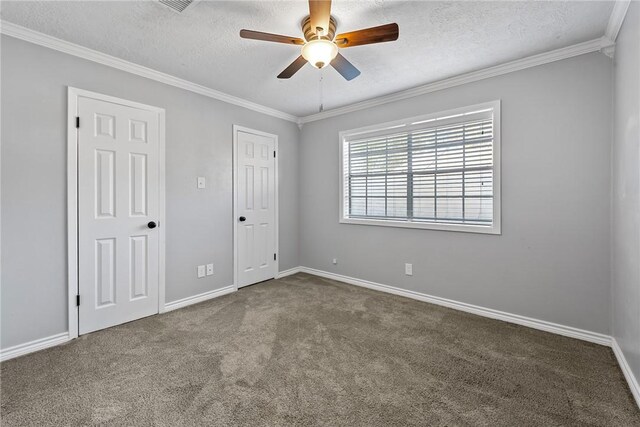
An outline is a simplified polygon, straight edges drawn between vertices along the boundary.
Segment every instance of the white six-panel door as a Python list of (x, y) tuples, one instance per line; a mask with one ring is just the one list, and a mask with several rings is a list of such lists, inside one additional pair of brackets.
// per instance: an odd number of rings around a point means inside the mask
[(88, 97), (78, 97), (77, 109), (80, 122), (78, 134), (78, 288), (80, 297), (79, 314), (79, 334), (86, 333), (158, 313), (159, 249), (158, 221), (159, 217), (159, 113)]
[(276, 153), (277, 137), (243, 128), (235, 127), (235, 178), (235, 212), (236, 230), (235, 234), (236, 254), (236, 284), (240, 287), (276, 277), (277, 263), (276, 187)]

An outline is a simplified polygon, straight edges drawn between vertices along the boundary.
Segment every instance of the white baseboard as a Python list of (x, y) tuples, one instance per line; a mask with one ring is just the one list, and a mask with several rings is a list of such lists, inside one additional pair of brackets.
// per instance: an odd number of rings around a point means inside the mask
[(604, 334), (584, 330), (537, 319), (491, 309), (412, 291), (329, 272), (306, 267), (301, 267), (292, 272), (302, 272), (350, 284), (439, 305), (458, 310), (482, 316), (496, 319), (552, 333), (611, 347), (638, 406), (640, 409), (640, 386), (615, 338)]
[(301, 271), (301, 267), (295, 267), (290, 269), (279, 272), (276, 276), (276, 279), (278, 279), (295, 274), (300, 272)]
[[(302, 272), (346, 283), (434, 304), (454, 309), (529, 327), (540, 330), (612, 347), (614, 353), (639, 408), (640, 406), (640, 386), (629, 366), (624, 355), (615, 338), (602, 334), (500, 311), (416, 292), (342, 275), (306, 267), (296, 267), (278, 273), (276, 279)], [(65, 343), (71, 340), (67, 331), (52, 336), (17, 345), (0, 351), (0, 362)], [(165, 312), (174, 310), (234, 292), (236, 288), (232, 285), (165, 304)]]
[(640, 386), (626, 359), (622, 350), (617, 342), (616, 338), (612, 338), (612, 348), (618, 362), (630, 388), (631, 392), (635, 399), (637, 405), (640, 409)]
[(205, 301), (211, 299), (225, 295), (236, 291), (235, 286), (231, 285), (225, 287), (188, 297), (178, 300), (171, 302), (165, 304), (164, 308), (164, 312), (166, 312), (174, 310)]
[(611, 347), (611, 337), (603, 334), (532, 318), (487, 308), (408, 290), (324, 271), (301, 266), (300, 271), (306, 273), (323, 277), (363, 287), (410, 298), (470, 313), (521, 325), (536, 329)]
[[(65, 343), (71, 340), (68, 332), (58, 334), (54, 335), (4, 349), (0, 350), (0, 362), (38, 351)], [(207, 292), (197, 295), (185, 298), (165, 304), (164, 308), (164, 312), (175, 310), (184, 307), (234, 292), (236, 291), (235, 287), (233, 285)]]
[(4, 361), (41, 350), (59, 345), (70, 341), (69, 332), (64, 332), (55, 335), (35, 340), (22, 344), (17, 345), (6, 349), (0, 350), (0, 361)]

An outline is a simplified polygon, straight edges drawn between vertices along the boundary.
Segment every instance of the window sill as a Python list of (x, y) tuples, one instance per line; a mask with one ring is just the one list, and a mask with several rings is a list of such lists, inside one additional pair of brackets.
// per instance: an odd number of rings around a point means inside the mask
[(422, 222), (397, 221), (389, 220), (364, 219), (356, 218), (346, 218), (342, 217), (338, 222), (346, 224), (367, 225), (419, 229), (461, 232), (500, 235), (501, 233), (500, 225), (495, 223), (490, 226), (485, 226), (465, 224), (436, 223)]

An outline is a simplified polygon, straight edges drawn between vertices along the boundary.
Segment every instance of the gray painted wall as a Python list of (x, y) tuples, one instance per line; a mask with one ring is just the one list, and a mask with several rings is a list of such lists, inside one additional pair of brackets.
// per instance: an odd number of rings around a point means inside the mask
[[(1, 191), (2, 267), (0, 349), (67, 331), (66, 182), (66, 143), (67, 85), (166, 108), (166, 260), (166, 302), (172, 301), (233, 284), (232, 217), (232, 125), (237, 124), (279, 135), (280, 270), (298, 266), (298, 148), (299, 130), (295, 124), (215, 100), (2, 35), (1, 67), (2, 111)], [(214, 262), (214, 276), (196, 279), (196, 265)], [(196, 190), (196, 176), (207, 177), (207, 189)]]
[[(66, 331), (66, 86), (73, 86), (166, 108), (167, 116), (167, 302), (232, 284), (231, 125), (238, 124), (280, 135), (280, 270), (302, 265), (602, 333), (609, 333), (611, 264), (609, 199), (611, 181), (612, 67), (608, 57), (594, 53), (305, 125), (301, 133), (290, 123), (2, 35), (2, 170), (2, 268), (0, 349)], [(502, 236), (338, 224), (338, 131), (487, 101), (502, 99), (502, 166), (503, 232)], [(214, 261), (215, 276), (196, 280), (194, 266)], [(195, 189), (195, 176), (207, 176), (207, 190)], [(414, 276), (404, 276), (404, 262), (414, 263)], [(638, 183), (636, 179), (633, 203), (638, 203)], [(336, 267), (330, 263), (335, 256), (340, 261)], [(638, 331), (620, 332), (622, 338)], [(632, 310), (638, 320), (638, 303)]]
[(612, 323), (613, 335), (620, 346), (635, 376), (640, 380), (640, 149), (640, 4), (632, 1), (617, 40), (615, 55), (614, 80), (614, 136), (613, 159), (613, 270), (612, 302), (613, 310)]
[[(303, 126), (300, 151), (300, 205), (301, 261), (304, 266), (332, 272), (597, 332), (608, 333), (610, 318), (610, 190), (612, 65), (609, 58), (598, 52), (404, 100), (307, 124)], [(343, 224), (338, 224), (338, 132), (382, 122), (479, 103), (502, 99), (502, 236)], [(413, 263), (413, 277), (404, 276), (404, 262)], [(330, 262), (333, 257), (339, 258), (337, 267)]]

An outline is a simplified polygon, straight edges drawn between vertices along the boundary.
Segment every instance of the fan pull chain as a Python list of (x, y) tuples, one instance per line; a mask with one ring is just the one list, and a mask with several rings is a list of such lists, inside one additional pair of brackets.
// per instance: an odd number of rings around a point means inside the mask
[(322, 68), (320, 71), (319, 85), (320, 103), (319, 108), (319, 112), (323, 112), (324, 108), (323, 103), (323, 75), (324, 71)]

